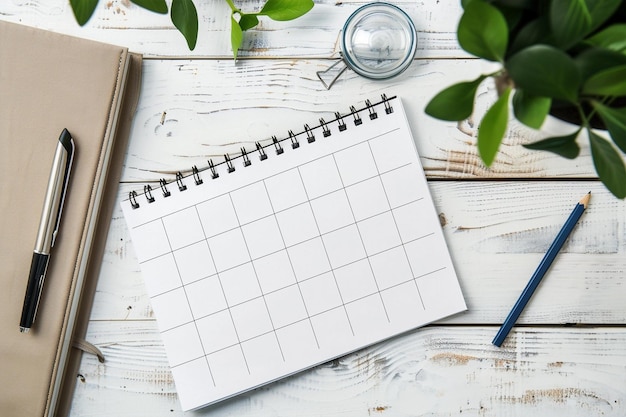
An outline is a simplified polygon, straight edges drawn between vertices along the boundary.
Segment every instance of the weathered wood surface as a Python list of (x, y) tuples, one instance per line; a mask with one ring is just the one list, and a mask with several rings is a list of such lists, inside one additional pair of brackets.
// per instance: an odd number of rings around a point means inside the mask
[[(173, 177), (175, 173), (263, 139), (385, 93), (401, 94), (469, 308), (467, 312), (374, 346), (210, 408), (190, 413), (180, 411), (173, 383), (133, 249), (120, 209), (114, 211), (87, 337), (105, 352), (106, 363), (84, 356), (70, 417), (107, 416), (236, 416), (240, 417), (301, 416), (529, 416), (626, 416), (626, 230), (626, 202), (614, 199), (597, 180), (586, 141), (581, 138), (581, 156), (573, 162), (548, 153), (528, 151), (520, 145), (569, 129), (551, 120), (538, 133), (513, 122), (493, 167), (487, 170), (478, 159), (475, 146), (478, 120), (497, 96), (488, 82), (480, 88), (474, 116), (460, 124), (437, 121), (423, 114), (424, 106), (434, 94), (453, 82), (470, 79), (489, 69), (483, 62), (468, 57), (457, 45), (455, 31), (461, 9), (459, 0), (393, 1), (407, 11), (417, 25), (419, 41), (416, 60), (406, 72), (393, 80), (373, 82), (348, 72), (327, 92), (314, 74), (338, 60), (340, 30), (350, 13), (366, 2), (319, 0), (307, 16), (292, 22), (274, 22), (265, 18), (259, 27), (247, 33), (237, 64), (231, 59), (228, 8), (223, 0), (199, 0), (200, 34), (196, 50), (191, 52), (168, 18), (142, 10), (127, 0), (101, 0), (93, 19), (83, 28), (76, 24), (67, 0), (0, 1), (0, 19), (126, 46), (145, 55), (143, 84), (117, 200), (149, 181)], [(490, 341), (578, 198), (591, 189), (593, 201), (502, 349), (493, 347)], [(245, 8), (260, 8), (262, 0), (238, 3)]]
[[(68, 0), (51, 0), (29, 1), (5, 0), (0, 3), (0, 15), (3, 19), (46, 28), (65, 33), (127, 46), (132, 50), (153, 57), (220, 57), (232, 61), (230, 42), (230, 9), (224, 0), (197, 0), (199, 31), (197, 45), (194, 51), (189, 51), (185, 40), (172, 24), (169, 15), (161, 15), (144, 10), (126, 0), (101, 0), (91, 20), (82, 28), (76, 23)], [(301, 57), (338, 58), (340, 32), (348, 16), (367, 1), (350, 1), (316, 0), (314, 8), (300, 19), (286, 22), (277, 22), (262, 16), (258, 27), (246, 32), (239, 56), (259, 58), (274, 57)], [(461, 11), (460, 2), (453, 0), (415, 2), (407, 0), (393, 2), (405, 10), (415, 23), (418, 36), (417, 57), (423, 58), (468, 56), (459, 48), (456, 38), (456, 27)], [(266, 1), (259, 0), (236, 1), (242, 10), (259, 10)]]
[(425, 114), (424, 109), (429, 99), (444, 87), (458, 81), (470, 79), (487, 70), (485, 64), (476, 60), (416, 60), (408, 70), (397, 78), (386, 81), (368, 81), (348, 71), (330, 91), (325, 90), (314, 73), (326, 67), (326, 60), (290, 59), (286, 60), (252, 60), (236, 66), (230, 60), (146, 60), (144, 67), (144, 77), (141, 101), (137, 111), (123, 181), (153, 181), (164, 176), (172, 179), (177, 170), (190, 170), (192, 165), (206, 166), (206, 159), (213, 157), (221, 158), (226, 153), (238, 153), (241, 145), (253, 148), (255, 141), (269, 139), (271, 135), (286, 136), (288, 129), (301, 130), (304, 123), (315, 124), (319, 117), (331, 120), (335, 111), (347, 113), (351, 104), (378, 99), (381, 93), (401, 95), (424, 167), (429, 178), (471, 179), (486, 178), (596, 178), (586, 135), (578, 139), (581, 149), (580, 157), (573, 161), (548, 152), (531, 151), (520, 145), (553, 135), (562, 135), (576, 130), (555, 120), (547, 120), (542, 131), (536, 131), (514, 122), (510, 124), (509, 132), (493, 165), (487, 169), (478, 157), (476, 145), (477, 121), (496, 98), (492, 84), (486, 81), (480, 90), (475, 108), (476, 117), (460, 123), (438, 121)]
[[(431, 326), (390, 340), (224, 402), (215, 406), (184, 414), (188, 416), (281, 416), (477, 416), (494, 417), (531, 415), (556, 417), (623, 416), (626, 399), (624, 364), (626, 360), (626, 331), (622, 328), (532, 328), (518, 328), (500, 349), (489, 344), (496, 328), (482, 327)], [(72, 416), (131, 416), (135, 417), (182, 416), (164, 351), (153, 321), (123, 321), (118, 323), (94, 322), (90, 327), (90, 336), (104, 351), (108, 361), (101, 364), (91, 357), (83, 361)]]

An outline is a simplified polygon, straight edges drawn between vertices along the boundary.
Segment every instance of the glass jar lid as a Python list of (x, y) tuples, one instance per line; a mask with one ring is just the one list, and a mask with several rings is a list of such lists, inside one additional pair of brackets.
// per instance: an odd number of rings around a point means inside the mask
[(343, 27), (342, 46), (342, 51), (344, 59), (347, 65), (358, 74), (371, 79), (386, 79), (397, 75), (404, 71), (411, 63), (415, 55), (417, 44), (417, 38), (415, 26), (407, 14), (403, 10), (391, 4), (378, 2), (365, 5), (356, 10), (348, 19)]

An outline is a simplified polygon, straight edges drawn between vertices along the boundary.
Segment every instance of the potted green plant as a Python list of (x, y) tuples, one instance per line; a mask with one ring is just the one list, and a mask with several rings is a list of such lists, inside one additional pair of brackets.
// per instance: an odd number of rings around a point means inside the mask
[[(259, 11), (244, 11), (237, 7), (233, 0), (225, 0), (231, 10), (231, 42), (234, 59), (237, 58), (238, 51), (243, 41), (244, 32), (257, 26), (259, 22), (258, 16), (264, 16), (277, 21), (285, 21), (294, 19), (307, 13), (314, 5), (313, 0), (267, 0)], [(184, 37), (190, 50), (194, 49), (196, 45), (198, 32), (198, 17), (196, 8), (193, 0), (171, 0), (170, 18), (174, 25)], [(94, 12), (99, 0), (70, 0), (70, 4), (78, 23), (82, 26), (86, 24)], [(168, 6), (165, 0), (130, 0), (130, 2), (156, 13), (164, 14), (168, 13)]]
[[(497, 70), (472, 80), (450, 86), (433, 97), (426, 107), (426, 113), (438, 119), (453, 121), (463, 120), (472, 115), (476, 91), (486, 78), (494, 78), (499, 97), (483, 116), (478, 129), (477, 144), (479, 155), (488, 167), (493, 162), (506, 131), (511, 107), (515, 119), (532, 128), (539, 129), (549, 113), (563, 118), (580, 128), (573, 134), (549, 138), (523, 146), (530, 149), (550, 151), (567, 158), (576, 158), (580, 152), (577, 140), (586, 137), (589, 141), (593, 162), (600, 180), (618, 198), (626, 198), (626, 171), (622, 154), (626, 153), (626, 46), (626, 2), (622, 0), (463, 0), (464, 9), (457, 30), (459, 44), (465, 51), (479, 58), (499, 63)], [(610, 140), (598, 133), (598, 129), (607, 130)]]

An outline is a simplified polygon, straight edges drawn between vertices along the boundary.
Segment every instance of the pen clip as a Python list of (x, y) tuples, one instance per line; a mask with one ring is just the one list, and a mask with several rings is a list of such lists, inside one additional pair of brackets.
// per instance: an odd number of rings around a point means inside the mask
[(59, 201), (59, 207), (57, 211), (57, 215), (53, 232), (52, 234), (51, 247), (53, 247), (58, 233), (65, 199), (68, 187), (74, 155), (75, 147), (73, 139), (67, 129), (64, 128), (59, 138), (59, 141), (63, 146), (68, 155), (67, 156), (64, 172), (63, 183), (61, 193), (61, 197)]

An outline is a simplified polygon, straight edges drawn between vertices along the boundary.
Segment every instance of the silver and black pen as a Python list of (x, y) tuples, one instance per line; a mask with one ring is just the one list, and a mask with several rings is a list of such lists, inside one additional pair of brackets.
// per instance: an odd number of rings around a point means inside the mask
[(25, 296), (20, 323), (20, 331), (24, 333), (29, 331), (34, 322), (42, 292), (46, 273), (50, 257), (50, 253), (58, 233), (61, 216), (68, 185), (74, 154), (74, 141), (67, 129), (64, 129), (58, 140), (46, 193), (34, 250)]

